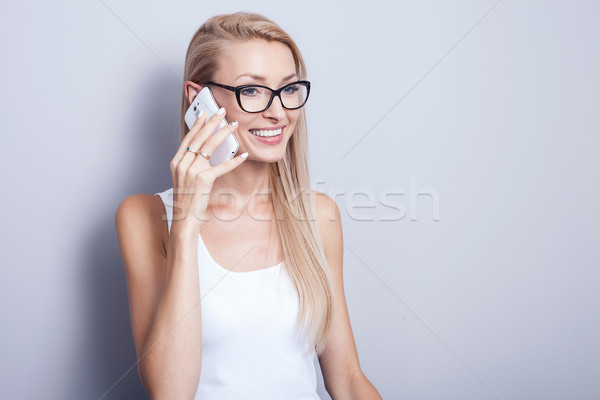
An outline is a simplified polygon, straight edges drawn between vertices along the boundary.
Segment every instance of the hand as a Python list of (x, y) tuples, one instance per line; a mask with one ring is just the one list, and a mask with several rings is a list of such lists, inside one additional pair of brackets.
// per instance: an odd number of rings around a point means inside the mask
[(237, 128), (237, 120), (220, 129), (213, 135), (214, 131), (224, 118), (225, 114), (224, 108), (222, 114), (215, 113), (209, 120), (205, 122), (206, 115), (203, 111), (189, 132), (185, 135), (179, 148), (170, 164), (173, 181), (173, 223), (171, 229), (182, 229), (186, 232), (199, 233), (200, 226), (205, 219), (206, 210), (213, 184), (216, 179), (240, 165), (247, 158), (247, 153), (242, 154), (213, 167), (209, 163), (204, 157), (186, 149), (189, 148), (196, 152), (201, 151), (209, 155)]

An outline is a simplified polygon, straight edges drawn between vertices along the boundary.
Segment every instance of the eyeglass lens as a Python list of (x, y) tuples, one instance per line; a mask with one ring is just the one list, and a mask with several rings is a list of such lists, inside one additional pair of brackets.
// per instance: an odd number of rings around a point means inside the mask
[[(256, 112), (266, 109), (272, 94), (270, 89), (258, 86), (253, 86), (241, 89), (239, 97), (242, 108), (249, 112)], [(297, 83), (284, 87), (280, 94), (280, 96), (283, 106), (290, 109), (302, 106), (306, 100), (308, 91), (306, 85)]]

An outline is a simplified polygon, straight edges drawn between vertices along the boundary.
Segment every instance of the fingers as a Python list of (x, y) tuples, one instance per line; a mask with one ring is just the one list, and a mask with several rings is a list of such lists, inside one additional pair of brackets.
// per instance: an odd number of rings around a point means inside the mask
[(191, 150), (197, 151), (201, 149), (205, 140), (212, 135), (224, 118), (226, 113), (225, 109), (222, 106), (211, 118), (210, 117), (203, 128), (192, 138), (190, 146)]
[[(238, 125), (237, 121), (234, 121), (220, 129), (205, 140), (204, 133), (197, 139), (199, 144), (195, 146), (204, 153), (208, 154), (209, 156), (213, 154), (218, 145), (224, 141), (226, 137), (232, 134)], [(210, 164), (208, 160), (202, 156), (199, 155), (196, 159), (189, 162), (188, 170), (191, 175), (196, 175), (210, 168)], [(181, 164), (188, 165), (188, 159), (184, 159)], [(195, 140), (191, 143), (195, 143), (196, 139)]]
[(188, 133), (183, 138), (179, 148), (171, 162), (171, 171), (178, 165), (188, 151), (186, 149), (189, 147), (190, 143), (194, 137), (201, 129), (204, 125), (206, 116), (204, 110), (201, 110), (200, 114), (192, 127)]
[(201, 148), (203, 152), (208, 154), (212, 154), (217, 147), (231, 134), (234, 132), (238, 125), (238, 121), (233, 121), (225, 126), (208, 138), (202, 143)]
[[(205, 116), (202, 112), (192, 128), (184, 138), (176, 154), (171, 163), (171, 171), (173, 176), (174, 182), (183, 179), (187, 176), (198, 176), (201, 174), (210, 181), (232, 170), (241, 164), (247, 157), (249, 153), (244, 153), (222, 163), (212, 168), (207, 160), (201, 156), (196, 156), (195, 152), (201, 151), (207, 154), (211, 155), (220, 144), (230, 135), (234, 132), (238, 125), (238, 121), (234, 121), (215, 132), (215, 130), (223, 120), (226, 110), (222, 108), (204, 123)], [(187, 151), (188, 148), (193, 151)]]
[(209, 132), (209, 136), (215, 131), (225, 116), (225, 110), (222, 106), (213, 116), (209, 118), (209, 119), (206, 123), (206, 128)]
[[(222, 122), (224, 114), (219, 115), (215, 114), (215, 116), (211, 117), (204, 128), (191, 140), (190, 148), (195, 151), (201, 151), (209, 155), (211, 155), (219, 144), (224, 141), (225, 138), (234, 131), (237, 126), (237, 121), (234, 121), (215, 132), (215, 130)], [(213, 120), (214, 117), (220, 117), (217, 118)]]
[(208, 172), (211, 174), (211, 179), (215, 179), (229, 172), (237, 167), (243, 163), (247, 159), (248, 153), (246, 152), (231, 159), (212, 167)]
[(172, 173), (176, 168), (186, 170), (192, 163), (197, 155), (186, 149), (188, 148), (194, 152), (200, 151), (205, 140), (212, 135), (213, 132), (222, 121), (225, 115), (225, 108), (219, 108), (221, 109), (205, 122), (205, 114), (203, 110), (190, 131), (185, 135), (179, 148), (171, 163), (171, 169)]

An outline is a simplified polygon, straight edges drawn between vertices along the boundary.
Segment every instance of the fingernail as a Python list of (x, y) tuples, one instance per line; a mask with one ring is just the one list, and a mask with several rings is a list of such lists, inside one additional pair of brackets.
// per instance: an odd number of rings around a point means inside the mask
[(222, 106), (217, 112), (217, 114), (221, 115), (224, 114), (225, 110)]
[(248, 154), (248, 152), (243, 152), (245, 153), (241, 154), (241, 156), (243, 159), (247, 158)]
[(205, 114), (205, 111), (203, 110), (201, 110), (200, 113), (199, 113), (197, 118), (199, 119), (200, 118)]
[(238, 121), (236, 120), (229, 123), (230, 126), (234, 126), (238, 125)]

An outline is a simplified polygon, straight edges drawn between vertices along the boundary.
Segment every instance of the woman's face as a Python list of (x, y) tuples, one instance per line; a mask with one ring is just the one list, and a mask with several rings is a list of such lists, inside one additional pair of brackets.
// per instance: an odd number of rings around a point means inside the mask
[[(248, 160), (267, 162), (274, 162), (282, 159), (285, 153), (286, 147), (300, 114), (300, 109), (290, 110), (283, 108), (279, 98), (275, 97), (267, 110), (259, 113), (248, 113), (242, 110), (238, 104), (234, 92), (215, 86), (211, 86), (211, 90), (219, 106), (226, 108), (226, 119), (230, 122), (236, 120), (240, 123), (234, 133), (239, 142), (238, 154), (249, 152)], [(258, 84), (277, 89), (284, 85), (298, 80), (294, 60), (291, 50), (283, 43), (258, 39), (231, 44), (222, 52), (220, 59), (220, 65), (212, 80), (216, 83), (231, 86), (238, 86), (248, 84)], [(262, 138), (254, 133), (269, 134), (276, 132), (280, 129), (281, 134), (268, 138)], [(195, 95), (194, 91), (188, 91), (188, 97), (190, 104)]]

